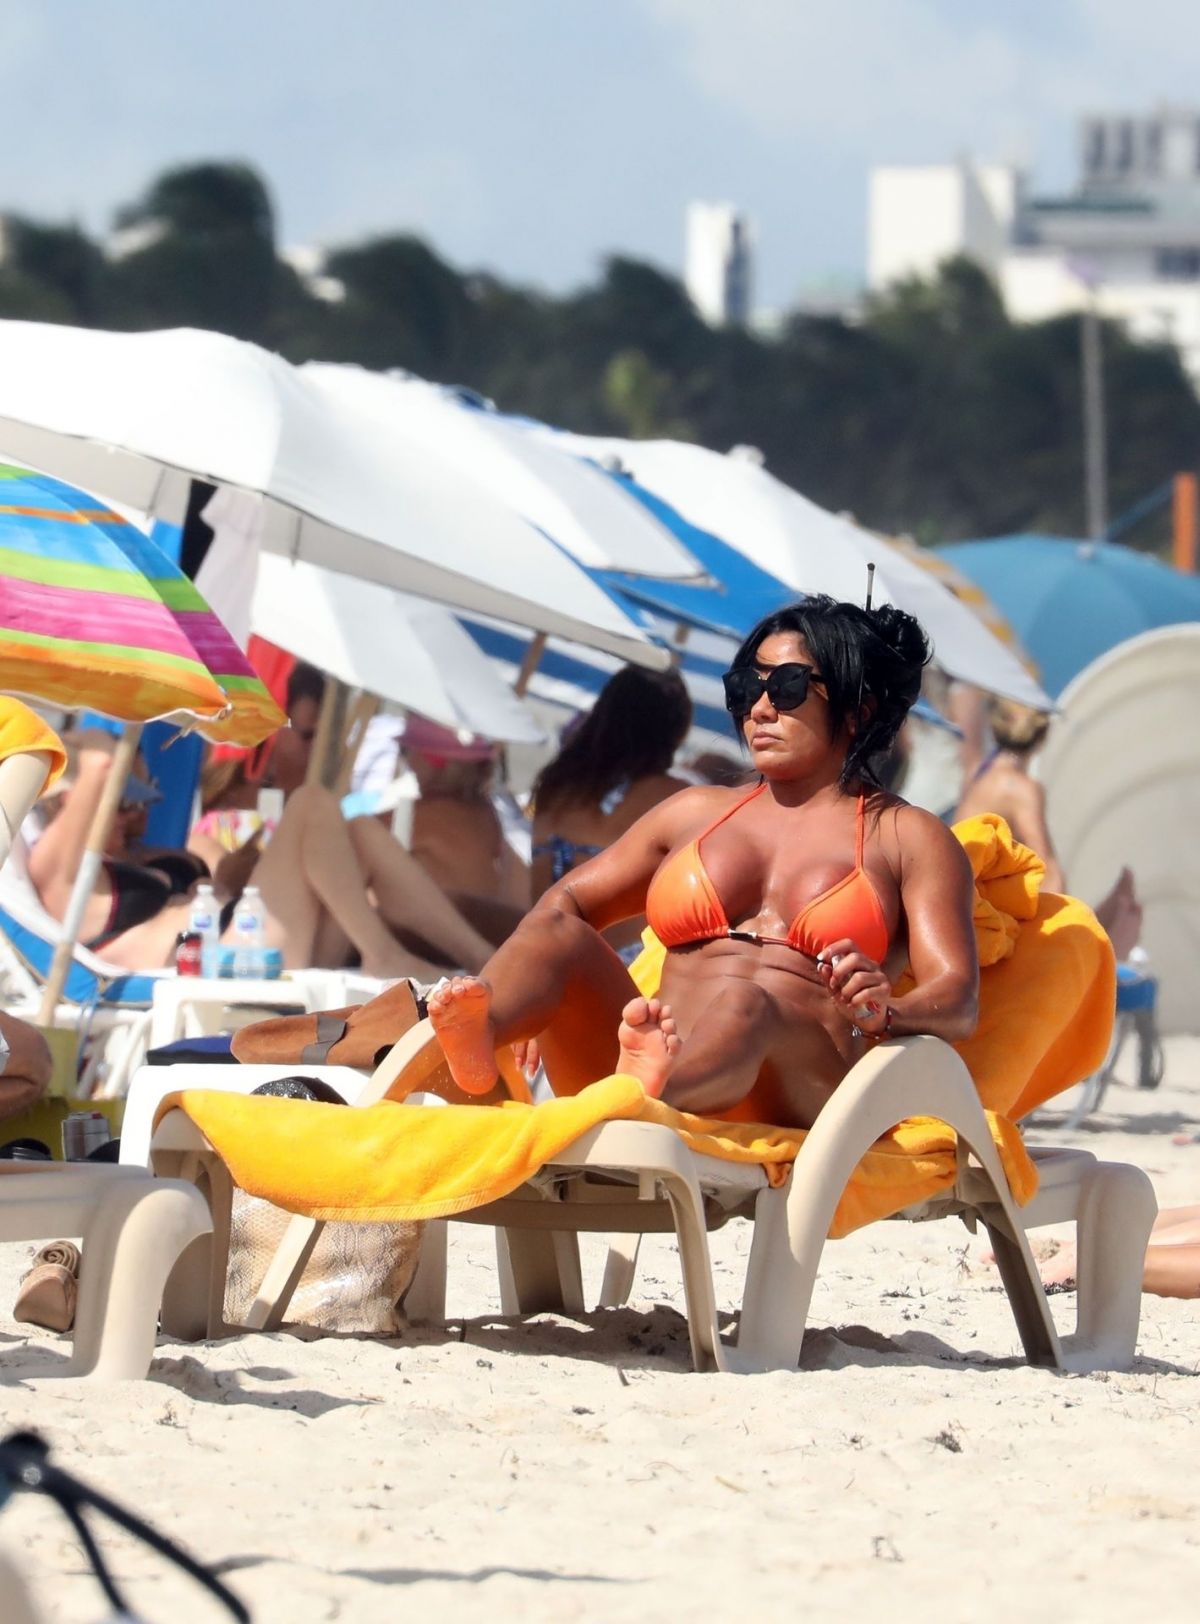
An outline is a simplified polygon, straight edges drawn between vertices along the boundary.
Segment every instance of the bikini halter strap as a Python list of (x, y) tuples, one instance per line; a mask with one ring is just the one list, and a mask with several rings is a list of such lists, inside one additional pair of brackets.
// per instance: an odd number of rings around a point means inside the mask
[(856, 822), (856, 868), (860, 870), (863, 868), (865, 821), (865, 795), (861, 792), (857, 800)]

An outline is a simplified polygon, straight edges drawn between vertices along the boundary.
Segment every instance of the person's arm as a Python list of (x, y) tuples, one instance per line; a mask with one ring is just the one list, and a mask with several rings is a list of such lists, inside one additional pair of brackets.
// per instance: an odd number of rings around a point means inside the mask
[(824, 971), (836, 1006), (847, 1019), (872, 1036), (934, 1035), (954, 1043), (974, 1033), (978, 1014), (979, 965), (973, 922), (975, 887), (971, 867), (961, 844), (938, 818), (912, 807), (903, 807), (896, 817), (902, 906), (907, 925), (910, 969), (916, 986), (900, 997), (893, 996), (887, 971), (866, 958), (851, 940), (831, 945), (825, 956), (840, 962)]
[(550, 887), (536, 902), (534, 911), (550, 908), (577, 915), (599, 931), (643, 913), (648, 885), (663, 858), (690, 830), (702, 827), (706, 811), (713, 816), (717, 807), (727, 804), (731, 791), (690, 787), (653, 807), (613, 844)]
[(0, 1037), (5, 1051), (3, 1069), (0, 1073), (0, 1119), (18, 1114), (36, 1103), (45, 1093), (51, 1080), (53, 1067), (50, 1050), (41, 1032), (17, 1018), (0, 1011)]
[(1065, 887), (1065, 877), (1053, 845), (1046, 818), (1046, 799), (1043, 784), (1023, 773), (1019, 788), (1013, 787), (1019, 802), (1016, 822), (1021, 831), (1021, 838), (1044, 862), (1046, 870), (1043, 886), (1046, 891), (1061, 893)]
[(100, 730), (84, 732), (70, 741), (78, 747), (76, 778), (72, 787), (64, 793), (60, 810), (46, 828), (28, 858), (29, 878), (44, 902), (48, 888), (56, 886), (68, 894), (80, 866), (93, 820), (111, 769), (116, 739)]

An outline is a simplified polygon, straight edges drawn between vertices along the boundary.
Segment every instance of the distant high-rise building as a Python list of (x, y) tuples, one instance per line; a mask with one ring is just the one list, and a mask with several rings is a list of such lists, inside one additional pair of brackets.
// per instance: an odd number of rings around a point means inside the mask
[(752, 295), (752, 234), (749, 220), (731, 204), (695, 202), (688, 205), (686, 225), (685, 286), (698, 312), (711, 326), (744, 325), (750, 320)]
[(876, 169), (870, 180), (868, 277), (876, 291), (908, 275), (929, 275), (943, 259), (960, 253), (976, 261), (995, 277), (1012, 318), (1036, 321), (1077, 309), (1093, 298), (1101, 315), (1124, 321), (1133, 336), (1175, 343), (1193, 380), (1200, 386), (1200, 111), (1164, 107), (1150, 116), (1092, 115), (1080, 123), (1080, 178), (1074, 191), (1055, 197), (1027, 197), (1022, 175), (1015, 168), (959, 162), (951, 165)]

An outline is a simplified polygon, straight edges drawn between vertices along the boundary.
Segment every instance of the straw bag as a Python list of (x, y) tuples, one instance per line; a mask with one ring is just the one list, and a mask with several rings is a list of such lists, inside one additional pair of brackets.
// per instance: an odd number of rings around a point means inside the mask
[[(404, 1325), (399, 1305), (417, 1270), (423, 1223), (374, 1223), (330, 1222), (325, 1225), (285, 1313), (287, 1321), (335, 1332), (396, 1334)], [(235, 1189), (231, 1214), (231, 1240), (224, 1313), (229, 1324), (242, 1324), (264, 1276), (293, 1215), (260, 1198)], [(342, 1103), (334, 1091), (318, 1080), (297, 1077), (276, 1079), (252, 1092), (259, 1094)]]

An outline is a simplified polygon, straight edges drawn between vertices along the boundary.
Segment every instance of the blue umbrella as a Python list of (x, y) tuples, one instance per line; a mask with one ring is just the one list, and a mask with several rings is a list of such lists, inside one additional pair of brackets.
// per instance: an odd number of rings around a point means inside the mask
[(1021, 534), (989, 540), (952, 544), (933, 549), (979, 586), (1009, 622), (1026, 650), (1038, 664), (1046, 691), (1055, 698), (1079, 672), (1113, 647), (1143, 632), (1173, 624), (1200, 620), (1200, 580), (1117, 543), (1089, 542), (1036, 534)]
[(703, 566), (708, 580), (662, 580), (607, 570), (592, 573), (628, 609), (644, 608), (686, 625), (725, 633), (740, 642), (750, 628), (767, 615), (802, 596), (715, 535), (689, 522), (673, 507), (625, 474), (611, 473), (621, 486), (653, 514)]
[[(704, 567), (707, 579), (701, 582), (657, 579), (597, 569), (589, 572), (638, 624), (677, 653), (680, 671), (694, 706), (694, 728), (725, 737), (732, 746), (737, 736), (724, 705), (721, 675), (728, 668), (742, 639), (759, 620), (802, 596), (719, 538), (689, 522), (676, 509), (622, 473), (611, 475), (663, 523)], [(539, 697), (575, 710), (589, 708), (618, 662), (584, 650), (551, 643), (541, 656), (529, 690)], [(497, 624), (466, 620), (465, 625), (485, 652), (513, 670), (519, 668), (529, 643), (529, 635)], [(914, 712), (935, 724), (950, 726), (934, 708), (919, 700)]]

